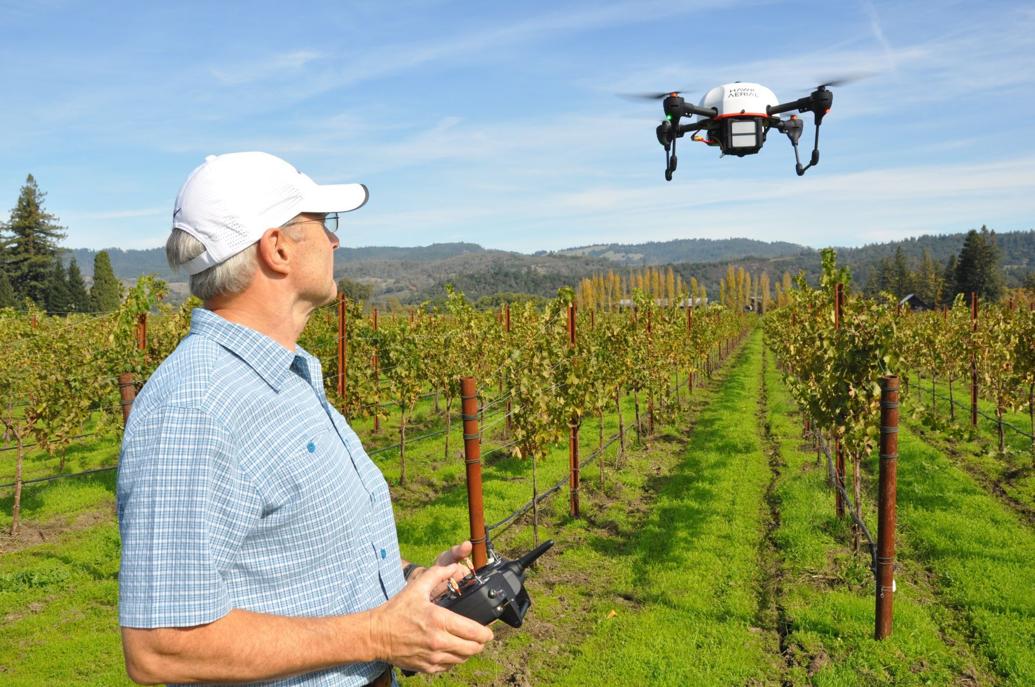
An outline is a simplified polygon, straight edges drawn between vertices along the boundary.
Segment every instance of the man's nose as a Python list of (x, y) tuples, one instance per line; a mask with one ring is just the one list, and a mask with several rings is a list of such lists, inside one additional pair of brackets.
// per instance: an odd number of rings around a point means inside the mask
[(335, 233), (325, 230), (329, 237), (332, 247), (332, 251), (338, 248), (340, 244), (339, 238)]

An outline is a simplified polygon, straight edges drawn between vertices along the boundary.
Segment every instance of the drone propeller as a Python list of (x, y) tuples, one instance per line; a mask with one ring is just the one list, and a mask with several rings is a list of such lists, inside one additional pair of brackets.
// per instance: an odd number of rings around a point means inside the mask
[(619, 97), (632, 100), (663, 100), (668, 97), (674, 95), (679, 95), (682, 93), (692, 89), (685, 89), (682, 91), (677, 90), (662, 92), (640, 93), (618, 93)]
[(875, 72), (854, 72), (856, 73), (842, 74), (835, 78), (831, 78), (815, 87), (816, 90), (820, 89), (824, 89), (828, 87), (838, 87), (869, 78), (875, 75)]

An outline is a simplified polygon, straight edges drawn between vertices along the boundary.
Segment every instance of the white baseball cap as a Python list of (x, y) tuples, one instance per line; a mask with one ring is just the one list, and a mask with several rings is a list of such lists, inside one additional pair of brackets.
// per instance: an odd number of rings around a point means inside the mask
[(280, 226), (301, 213), (326, 213), (351, 211), (362, 207), (368, 199), (368, 189), (362, 184), (318, 185), (309, 177), (278, 157), (262, 152), (242, 152), (210, 156), (190, 174), (177, 195), (173, 216), (173, 227), (187, 232), (204, 244), (206, 251), (183, 266), (189, 275), (194, 275), (222, 262), (256, 242), (267, 229)]

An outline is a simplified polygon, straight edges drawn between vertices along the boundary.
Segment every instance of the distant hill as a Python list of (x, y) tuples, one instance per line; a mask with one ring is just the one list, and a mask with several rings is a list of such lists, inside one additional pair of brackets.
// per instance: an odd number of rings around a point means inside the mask
[[(153, 274), (166, 281), (185, 281), (185, 278), (172, 272), (167, 265), (164, 247), (151, 249), (131, 250), (124, 250), (116, 248), (108, 248), (104, 249), (109, 255), (114, 273), (123, 281), (134, 281), (143, 274)], [(66, 267), (74, 256), (84, 277), (91, 281), (93, 276), (94, 257), (98, 251), (87, 249), (65, 249), (63, 257)]]
[[(925, 235), (904, 240), (868, 245), (856, 248), (837, 248), (838, 263), (849, 268), (857, 285), (865, 287), (871, 271), (883, 258), (892, 257), (899, 247), (910, 263), (916, 265), (926, 249), (939, 264), (945, 265), (950, 256), (957, 255), (962, 247), (966, 233), (943, 235)], [(767, 271), (772, 279), (778, 279), (785, 271), (794, 275), (803, 270), (809, 283), (817, 283), (821, 268), (820, 257), (816, 250), (798, 254), (766, 258), (747, 257), (734, 261), (699, 263), (679, 263), (674, 267), (686, 281), (693, 275), (711, 291), (725, 275), (727, 264), (731, 263), (757, 274)], [(1035, 230), (997, 234), (996, 241), (1001, 257), (1000, 264), (1008, 287), (1017, 287), (1029, 272), (1035, 271)]]
[(377, 247), (339, 248), (335, 253), (336, 261), (345, 262), (357, 262), (370, 260), (428, 262), (475, 253), (483, 253), (487, 250), (477, 244), (460, 242), (454, 243), (437, 243), (426, 246), (408, 247)]
[[(379, 247), (339, 248), (336, 252), (336, 262), (395, 261), (430, 262), (465, 254), (486, 252), (484, 248), (477, 244), (459, 242), (432, 244), (428, 246), (406, 247)], [(120, 279), (133, 280), (143, 274), (153, 274), (167, 281), (186, 281), (182, 274), (178, 275), (168, 268), (164, 248), (129, 250), (110, 248), (105, 249), (111, 259), (113, 270)], [(94, 257), (98, 251), (87, 249), (65, 249), (64, 261), (66, 266), (74, 256), (84, 277), (92, 279)]]
[(742, 259), (747, 256), (763, 258), (810, 253), (816, 252), (809, 247), (785, 242), (769, 242), (740, 238), (723, 239), (680, 239), (661, 242), (651, 242), (636, 244), (600, 244), (571, 248), (555, 252), (556, 254), (603, 258), (628, 267), (682, 263), (707, 263)]
[[(801, 270), (814, 283), (820, 271), (819, 253), (811, 248), (787, 242), (765, 242), (746, 239), (689, 239), (639, 244), (607, 244), (532, 254), (486, 249), (474, 243), (445, 243), (414, 247), (384, 247), (340, 248), (336, 255), (335, 278), (346, 277), (369, 284), (374, 290), (374, 299), (382, 303), (390, 299), (405, 303), (441, 299), (445, 285), (450, 282), (474, 300), (504, 292), (551, 296), (563, 285), (574, 286), (582, 277), (611, 270), (620, 271), (645, 265), (672, 264), (686, 282), (693, 275), (715, 295), (729, 263), (759, 273), (766, 270), (775, 281), (786, 271), (796, 275)], [(965, 233), (946, 235), (926, 235), (901, 241), (838, 249), (839, 262), (851, 268), (857, 284), (864, 285), (873, 266), (899, 249), (914, 262), (927, 250), (941, 264), (961, 249)], [(165, 263), (164, 248), (142, 250), (108, 249), (117, 277), (130, 284), (143, 274), (152, 273), (169, 282), (177, 301), (187, 293), (185, 276), (172, 274)], [(1035, 270), (1035, 231), (995, 234), (1008, 287), (1018, 285), (1028, 272)], [(66, 263), (74, 254), (86, 278), (91, 279), (95, 250), (78, 249), (66, 252)]]

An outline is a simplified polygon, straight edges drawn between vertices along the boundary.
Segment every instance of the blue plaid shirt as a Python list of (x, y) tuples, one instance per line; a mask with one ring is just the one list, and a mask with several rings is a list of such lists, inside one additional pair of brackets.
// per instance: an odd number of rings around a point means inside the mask
[[(122, 444), (117, 485), (117, 509), (122, 545), (119, 581), (119, 624), (133, 628), (186, 627), (211, 623), (235, 608), (284, 616), (323, 616), (351, 614), (378, 606), (404, 588), (400, 555), (388, 486), (346, 421), (326, 400), (319, 360), (299, 347), (293, 353), (264, 335), (200, 308), (193, 311), (190, 333), (151, 376), (134, 403)], [(262, 685), (363, 685), (381, 673), (387, 666), (377, 662), (344, 665)]]

